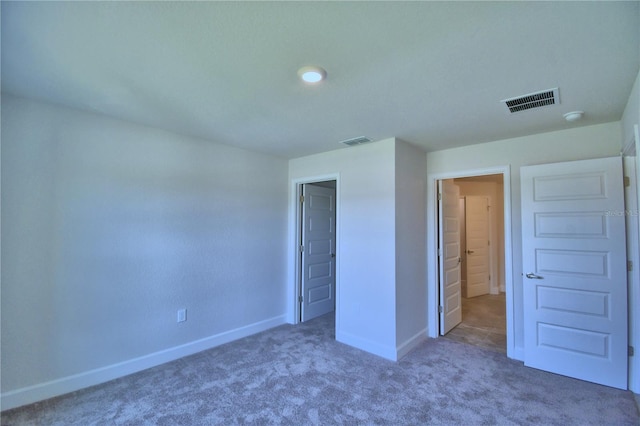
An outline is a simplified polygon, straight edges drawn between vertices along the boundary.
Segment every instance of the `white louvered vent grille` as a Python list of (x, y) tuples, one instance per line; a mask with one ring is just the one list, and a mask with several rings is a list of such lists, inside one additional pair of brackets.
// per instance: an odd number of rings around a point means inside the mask
[(505, 103), (511, 113), (513, 113), (535, 108), (543, 107), (560, 103), (558, 88), (554, 88), (547, 90), (529, 94), (507, 99), (500, 101)]
[(371, 139), (368, 138), (364, 136), (359, 136), (361, 137), (358, 137), (341, 141), (339, 142), (341, 143), (350, 146), (360, 145), (361, 144), (371, 142)]

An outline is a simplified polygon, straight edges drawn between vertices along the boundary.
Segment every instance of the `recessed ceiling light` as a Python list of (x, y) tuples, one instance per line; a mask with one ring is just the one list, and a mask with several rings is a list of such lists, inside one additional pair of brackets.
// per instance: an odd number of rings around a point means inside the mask
[(323, 68), (315, 66), (306, 66), (298, 69), (298, 74), (303, 81), (307, 83), (312, 84), (318, 83), (326, 78), (327, 73)]

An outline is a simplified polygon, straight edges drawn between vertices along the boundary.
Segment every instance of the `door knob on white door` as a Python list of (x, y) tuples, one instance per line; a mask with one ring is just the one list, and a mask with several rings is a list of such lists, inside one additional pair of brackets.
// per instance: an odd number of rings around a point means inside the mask
[(537, 275), (533, 273), (527, 273), (526, 276), (529, 279), (545, 279), (541, 276)]

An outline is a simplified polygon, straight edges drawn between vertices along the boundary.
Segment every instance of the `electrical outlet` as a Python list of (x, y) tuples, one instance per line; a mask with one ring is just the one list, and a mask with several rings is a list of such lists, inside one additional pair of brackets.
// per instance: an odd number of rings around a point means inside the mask
[(177, 312), (177, 322), (183, 322), (187, 320), (186, 313), (186, 309), (179, 309)]

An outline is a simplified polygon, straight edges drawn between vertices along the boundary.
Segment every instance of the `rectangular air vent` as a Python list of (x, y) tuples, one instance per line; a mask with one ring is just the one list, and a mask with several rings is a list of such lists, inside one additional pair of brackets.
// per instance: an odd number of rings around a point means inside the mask
[(558, 88), (550, 89), (516, 97), (503, 100), (501, 102), (505, 103), (511, 113), (513, 113), (535, 108), (552, 105), (560, 103)]
[(350, 146), (360, 145), (361, 144), (371, 142), (371, 139), (368, 138), (364, 136), (359, 136), (361, 137), (358, 137), (341, 141), (339, 142), (341, 143)]

